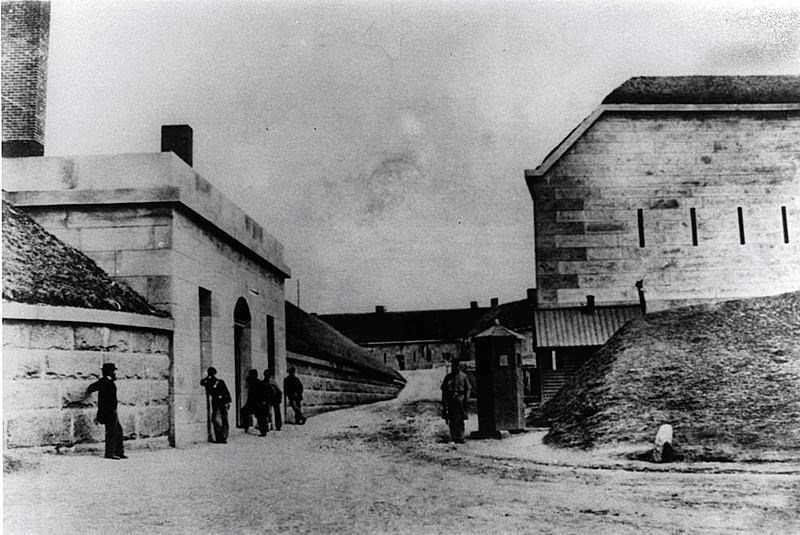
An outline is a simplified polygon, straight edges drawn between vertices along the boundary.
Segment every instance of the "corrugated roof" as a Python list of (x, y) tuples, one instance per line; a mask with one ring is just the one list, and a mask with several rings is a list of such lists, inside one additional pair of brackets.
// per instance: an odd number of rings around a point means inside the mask
[(466, 338), (472, 327), (489, 308), (474, 308), (441, 310), (340, 314), (319, 315), (320, 318), (359, 344), (386, 342), (434, 340), (453, 340)]
[(347, 364), (374, 372), (384, 377), (388, 380), (406, 382), (399, 373), (373, 358), (369, 351), (361, 347), (330, 325), (318, 317), (306, 313), (286, 300), (285, 305), (287, 330), (286, 341), (288, 351), (313, 357), (332, 362)]
[(533, 311), (533, 318), (537, 347), (568, 347), (601, 346), (606, 343), (617, 330), (628, 321), (643, 315), (640, 305), (620, 305), (618, 306), (599, 306), (595, 308), (593, 313), (588, 313), (585, 307), (544, 309), (537, 309)]
[(7, 202), (2, 201), (2, 298), (11, 302), (119, 311), (158, 316), (168, 316), (168, 314), (153, 307), (141, 296), (122, 283), (113, 280), (86, 255), (61, 241), (24, 213)]
[(669, 76), (667, 77), (634, 77), (629, 79), (611, 93), (604, 99), (603, 104), (761, 104), (800, 103), (800, 76)]

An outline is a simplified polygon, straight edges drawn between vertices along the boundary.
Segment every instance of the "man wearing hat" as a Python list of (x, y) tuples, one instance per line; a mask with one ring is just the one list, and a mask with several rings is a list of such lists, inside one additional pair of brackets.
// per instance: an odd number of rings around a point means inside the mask
[(117, 389), (115, 383), (116, 378), (115, 374), (116, 366), (112, 363), (107, 363), (102, 366), (102, 378), (90, 385), (87, 390), (87, 396), (96, 391), (98, 392), (98, 411), (95, 419), (96, 423), (105, 425), (105, 458), (112, 459), (124, 459), (128, 457), (124, 454), (123, 439), (123, 431), (117, 415)]
[(212, 421), (214, 432), (214, 443), (225, 444), (229, 433), (228, 414), (229, 406), (232, 401), (229, 391), (223, 380), (216, 378), (217, 370), (213, 367), (209, 367), (207, 371), (207, 376), (201, 380), (200, 384), (205, 387), (207, 395), (211, 399), (212, 415)]
[(295, 376), (296, 369), (293, 366), (287, 369), (288, 375), (284, 380), (284, 392), (287, 398), (289, 406), (293, 409), (295, 417), (295, 423), (301, 425), (306, 422), (306, 417), (303, 415), (301, 406), (302, 404), (303, 386), (300, 380)]

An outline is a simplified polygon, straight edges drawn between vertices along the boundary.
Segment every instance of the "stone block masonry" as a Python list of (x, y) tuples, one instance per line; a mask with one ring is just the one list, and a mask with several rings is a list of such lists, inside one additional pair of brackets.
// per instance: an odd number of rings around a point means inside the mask
[(605, 111), (546, 172), (527, 176), (533, 197), (536, 239), (537, 284), (541, 306), (578, 305), (591, 293), (602, 303), (636, 302), (635, 282), (643, 279), (650, 311), (685, 301), (697, 302), (775, 294), (800, 289), (800, 238), (800, 111), (793, 109), (775, 111), (761, 110)]
[[(173, 321), (171, 364), (172, 427), (175, 447), (208, 440), (205, 393), (199, 382), (206, 367), (213, 365), (228, 384), (238, 406), (242, 405), (243, 380), (248, 370), (274, 368), (277, 378), (285, 375), (284, 279), (291, 274), (283, 259), (283, 245), (173, 153), (121, 154), (107, 156), (23, 158), (3, 161), (4, 197), (28, 213), (48, 231), (87, 254), (116, 281), (129, 285), (152, 305), (171, 314)], [(150, 370), (154, 362), (139, 363), (139, 354), (146, 354), (149, 341), (133, 336), (106, 350), (130, 357), (135, 377), (124, 380), (155, 381)], [(66, 332), (62, 344), (81, 343), (88, 350), (97, 350), (100, 333)], [(130, 392), (134, 407), (154, 405), (153, 391), (124, 388), (120, 382), (120, 391)], [(133, 420), (137, 433), (161, 414), (156, 412), (143, 419), (136, 408)], [(207, 294), (205, 306), (198, 295)]]
[[(102, 365), (107, 362), (116, 363), (120, 420), (127, 440), (170, 436), (171, 330), (172, 320), (112, 312), (40, 306), (4, 303), (3, 326), (4, 424), (5, 431), (4, 444), (10, 448), (32, 446), (70, 446), (80, 443), (104, 441), (104, 427), (95, 423), (97, 394), (85, 398), (84, 394), (88, 386), (99, 378)], [(98, 317), (104, 318), (108, 323), (96, 323)]]
[(304, 412), (310, 415), (360, 404), (377, 402), (394, 398), (402, 387), (402, 383), (393, 383), (385, 377), (370, 377), (370, 373), (366, 370), (347, 365), (336, 364), (308, 356), (290, 352), (287, 357), (287, 365), (296, 367), (298, 377), (304, 386)]

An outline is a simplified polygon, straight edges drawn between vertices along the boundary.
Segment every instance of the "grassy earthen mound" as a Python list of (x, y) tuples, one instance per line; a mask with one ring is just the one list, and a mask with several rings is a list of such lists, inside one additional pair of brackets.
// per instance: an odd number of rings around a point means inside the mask
[(48, 232), (31, 218), (7, 202), (2, 201), (2, 298), (10, 302), (119, 311), (158, 316), (169, 316), (166, 312), (154, 308), (146, 300), (123, 283), (114, 281), (85, 254), (67, 245)]
[(754, 452), (800, 450), (800, 291), (772, 297), (758, 298), (682, 308), (651, 314), (628, 323), (597, 353), (581, 367), (577, 374), (543, 409), (543, 420), (552, 427), (545, 442), (564, 446), (585, 448), (608, 444), (652, 442), (659, 425), (666, 423), (673, 425), (677, 446), (685, 451), (727, 452), (729, 458), (746, 457)]

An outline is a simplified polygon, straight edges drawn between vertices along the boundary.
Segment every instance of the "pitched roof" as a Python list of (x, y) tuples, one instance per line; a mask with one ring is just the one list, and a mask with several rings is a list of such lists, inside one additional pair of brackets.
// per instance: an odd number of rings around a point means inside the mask
[(759, 104), (800, 103), (800, 76), (673, 76), (669, 77), (632, 77), (613, 91), (603, 100), (603, 104)]
[(529, 302), (528, 299), (505, 303), (491, 308), (473, 325), (468, 334), (471, 337), (488, 329), (498, 320), (500, 325), (514, 331), (530, 329), (532, 324), (532, 310)]
[(385, 342), (437, 340), (453, 340), (465, 338), (474, 324), (488, 308), (479, 308), (390, 312), (320, 315), (322, 319), (359, 344)]
[(2, 298), (11, 302), (119, 311), (164, 317), (168, 314), (153, 307), (141, 296), (122, 283), (114, 281), (86, 255), (62, 242), (21, 211), (4, 200), (2, 206)]
[(548, 309), (537, 309), (533, 311), (533, 319), (536, 342), (536, 347), (574, 347), (601, 346), (607, 342), (616, 331), (631, 319), (644, 316), (639, 305), (617, 305), (615, 306), (597, 306), (592, 313), (585, 307), (558, 308)]
[(507, 338), (524, 339), (524, 336), (521, 335), (499, 324), (499, 320), (494, 325), (474, 336), (474, 338)]
[(361, 347), (327, 323), (316, 316), (308, 314), (286, 300), (285, 305), (287, 330), (286, 337), (287, 351), (318, 358), (326, 361), (347, 364), (373, 372), (389, 380), (405, 382), (404, 378), (396, 371), (386, 366), (372, 357), (368, 350)]
[(760, 109), (800, 109), (800, 76), (678, 76), (674, 77), (632, 77), (609, 94), (597, 108), (571, 131), (563, 140), (550, 151), (539, 166), (532, 170), (525, 170), (526, 181), (532, 192), (532, 179), (543, 176), (583, 135), (605, 112), (619, 110), (673, 110), (692, 105), (694, 111), (711, 110), (733, 110), (748, 106)]

